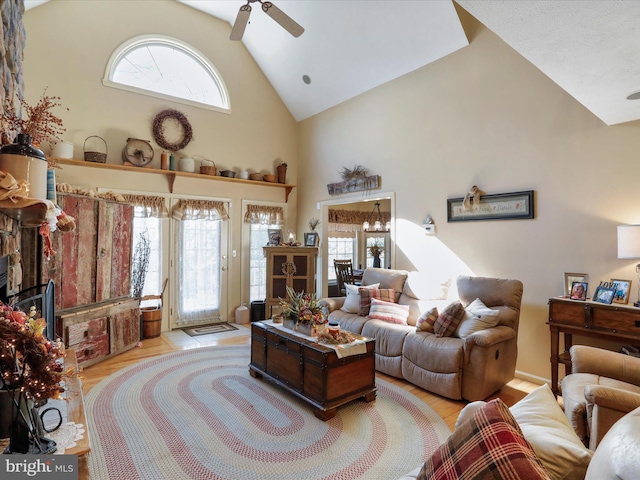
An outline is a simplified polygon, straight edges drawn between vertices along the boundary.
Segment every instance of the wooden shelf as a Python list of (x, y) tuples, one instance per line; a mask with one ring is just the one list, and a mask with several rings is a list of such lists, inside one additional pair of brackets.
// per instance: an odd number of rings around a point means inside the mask
[(43, 202), (31, 206), (19, 208), (9, 207), (0, 207), (0, 212), (16, 220), (21, 228), (38, 227), (45, 221), (47, 209), (47, 205)]
[(180, 177), (193, 178), (236, 183), (281, 188), (285, 189), (285, 202), (287, 202), (290, 194), (295, 185), (275, 183), (270, 182), (249, 180), (234, 178), (176, 171), (162, 170), (153, 168), (122, 165), (103, 163), (90, 162), (79, 160), (75, 160), (55, 158), (54, 160), (61, 165), (68, 165), (111, 170), (126, 171), (153, 174), (166, 176), (168, 180), (170, 193), (173, 193), (174, 184), (176, 177)]

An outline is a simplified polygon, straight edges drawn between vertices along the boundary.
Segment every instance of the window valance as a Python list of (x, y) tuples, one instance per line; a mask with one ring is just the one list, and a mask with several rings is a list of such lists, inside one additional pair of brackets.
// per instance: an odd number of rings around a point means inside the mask
[(284, 224), (284, 209), (279, 206), (272, 206), (251, 204), (247, 206), (247, 210), (244, 217), (244, 222), (252, 224), (273, 225), (280, 225)]
[[(328, 209), (328, 232), (351, 232), (362, 231), (362, 226), (365, 221), (372, 222), (372, 211), (366, 211), (344, 210), (332, 209)], [(383, 224), (391, 220), (390, 212), (381, 212)], [(375, 217), (374, 221), (378, 219)]]
[(172, 218), (179, 220), (194, 220), (198, 219), (211, 220), (220, 220), (225, 221), (229, 219), (226, 207), (226, 202), (218, 201), (180, 199), (172, 211)]
[(124, 194), (123, 196), (126, 202), (135, 206), (135, 216), (139, 218), (165, 218), (169, 217), (164, 198), (159, 196)]

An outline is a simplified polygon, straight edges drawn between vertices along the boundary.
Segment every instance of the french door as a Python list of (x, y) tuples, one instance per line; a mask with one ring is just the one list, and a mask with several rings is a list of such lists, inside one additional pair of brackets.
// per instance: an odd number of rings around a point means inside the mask
[(173, 328), (222, 322), (226, 321), (226, 311), (227, 259), (226, 222), (219, 220), (174, 220), (175, 234), (173, 268), (172, 278), (174, 279), (175, 302), (171, 318)]

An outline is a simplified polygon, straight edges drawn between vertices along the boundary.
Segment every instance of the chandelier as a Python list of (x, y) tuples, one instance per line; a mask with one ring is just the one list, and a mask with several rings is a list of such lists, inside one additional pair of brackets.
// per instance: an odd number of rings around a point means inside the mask
[(367, 221), (363, 222), (363, 230), (366, 232), (372, 231), (375, 232), (388, 232), (390, 229), (390, 222), (383, 222), (383, 218), (380, 209), (380, 203), (376, 201), (373, 209)]

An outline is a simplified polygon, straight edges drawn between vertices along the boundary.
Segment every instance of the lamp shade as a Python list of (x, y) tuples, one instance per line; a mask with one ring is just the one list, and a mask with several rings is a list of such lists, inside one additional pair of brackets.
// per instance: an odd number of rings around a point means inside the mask
[(621, 225), (617, 227), (617, 235), (618, 257), (620, 259), (635, 259), (640, 258), (640, 225)]

